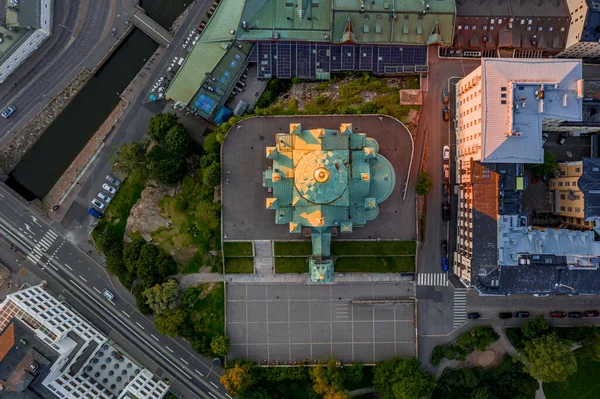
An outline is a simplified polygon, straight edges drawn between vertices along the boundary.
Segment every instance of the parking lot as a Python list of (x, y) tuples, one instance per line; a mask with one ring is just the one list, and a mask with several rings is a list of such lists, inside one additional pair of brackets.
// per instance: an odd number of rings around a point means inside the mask
[(341, 239), (384, 239), (415, 240), (415, 202), (409, 196), (403, 201), (403, 190), (407, 179), (411, 161), (412, 145), (410, 134), (404, 126), (392, 118), (373, 116), (347, 116), (258, 117), (246, 119), (230, 131), (223, 146), (223, 232), (225, 240), (281, 240), (300, 239), (301, 235), (289, 233), (289, 225), (275, 225), (275, 213), (271, 210), (267, 210), (265, 204), (266, 198), (272, 196), (262, 184), (263, 171), (267, 169), (266, 146), (275, 146), (275, 134), (279, 132), (289, 132), (289, 123), (301, 123), (303, 129), (323, 128), (338, 129), (341, 123), (352, 123), (355, 131), (365, 133), (378, 141), (381, 154), (389, 160), (394, 167), (396, 178), (396, 185), (391, 196), (379, 206), (379, 215), (375, 220), (352, 232), (338, 235)]
[[(317, 285), (297, 284), (278, 285), (258, 284), (231, 284), (227, 286), (227, 333), (231, 340), (230, 357), (247, 359), (270, 364), (278, 363), (283, 364), (291, 362), (325, 360), (330, 356), (345, 363), (359, 362), (369, 364), (395, 356), (408, 357), (415, 356), (416, 349), (415, 332), (415, 305), (411, 298), (415, 293), (412, 284), (394, 283), (360, 283), (352, 284)], [(382, 304), (360, 303), (356, 300), (382, 299), (397, 300)]]

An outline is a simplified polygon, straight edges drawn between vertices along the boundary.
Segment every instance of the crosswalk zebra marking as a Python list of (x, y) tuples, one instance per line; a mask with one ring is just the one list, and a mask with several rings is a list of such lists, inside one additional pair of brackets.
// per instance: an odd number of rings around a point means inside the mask
[(43, 257), (44, 253), (48, 251), (51, 246), (58, 236), (57, 234), (50, 230), (48, 230), (44, 236), (40, 239), (32, 249), (30, 253), (27, 257), (33, 264), (37, 264)]
[(454, 289), (453, 308), (453, 325), (455, 329), (459, 327), (466, 322), (467, 318), (467, 289)]
[(446, 273), (418, 273), (417, 281), (417, 285), (422, 286), (449, 286), (449, 281)]

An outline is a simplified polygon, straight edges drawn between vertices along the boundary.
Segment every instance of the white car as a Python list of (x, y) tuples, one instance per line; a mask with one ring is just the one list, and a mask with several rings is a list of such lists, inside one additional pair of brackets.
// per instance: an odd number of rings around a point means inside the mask
[(95, 198), (91, 201), (93, 205), (100, 209), (102, 209), (106, 206), (102, 202)]
[(110, 202), (112, 198), (109, 196), (101, 192), (97, 194), (97, 197), (104, 201), (106, 204), (110, 203)]
[(105, 184), (102, 185), (102, 189), (108, 192), (109, 193), (114, 195), (115, 194), (117, 190), (115, 188), (110, 185), (105, 183)]
[(449, 146), (444, 146), (443, 149), (443, 160), (446, 161), (450, 159), (450, 150)]
[(107, 181), (113, 185), (113, 186), (118, 187), (120, 186), (121, 182), (122, 181), (110, 174), (109, 174), (105, 176), (106, 181)]
[(114, 294), (108, 290), (106, 289), (104, 289), (102, 293), (104, 297), (110, 301), (112, 301), (114, 298)]

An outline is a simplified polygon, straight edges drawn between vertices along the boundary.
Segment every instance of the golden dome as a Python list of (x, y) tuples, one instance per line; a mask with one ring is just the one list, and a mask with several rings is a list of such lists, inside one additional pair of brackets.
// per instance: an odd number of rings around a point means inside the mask
[(330, 176), (330, 173), (326, 168), (322, 167), (318, 167), (314, 172), (314, 179), (319, 183), (323, 183), (327, 182)]

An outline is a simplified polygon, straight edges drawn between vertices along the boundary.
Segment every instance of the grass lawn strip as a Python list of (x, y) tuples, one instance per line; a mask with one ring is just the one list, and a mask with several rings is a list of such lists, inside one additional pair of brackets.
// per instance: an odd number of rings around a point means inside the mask
[(225, 257), (225, 267), (226, 273), (254, 273), (254, 261), (253, 263), (254, 258), (250, 257)]
[(308, 261), (306, 257), (275, 257), (275, 273), (309, 273)]
[(277, 258), (277, 256), (310, 256), (312, 253), (312, 243), (309, 241), (290, 241), (288, 242), (274, 242), (274, 254)]
[(543, 383), (543, 390), (547, 399), (594, 399), (599, 397), (600, 387), (600, 362), (595, 362), (587, 358), (583, 350), (579, 349), (575, 353), (577, 360), (577, 372), (568, 377), (568, 382), (562, 383)]
[[(199, 297), (194, 304), (193, 308), (189, 310), (191, 319), (197, 331), (203, 333), (212, 337), (219, 334), (224, 334), (224, 287), (222, 282), (217, 283), (208, 283), (200, 284), (195, 287), (200, 293)], [(200, 328), (202, 331), (198, 331)]]
[[(405, 255), (412, 255), (416, 254), (416, 241), (332, 241), (332, 256), (382, 256)], [(312, 244), (308, 241), (291, 241), (287, 242), (274, 242), (274, 249), (275, 256), (310, 256), (312, 252)]]
[(106, 222), (110, 229), (118, 233), (119, 237), (123, 237), (125, 233), (126, 224), (131, 210), (134, 205), (139, 199), (144, 188), (144, 184), (142, 181), (131, 178), (127, 178), (120, 186), (103, 215), (102, 221)]
[(334, 268), (336, 272), (351, 272), (374, 273), (388, 273), (411, 272), (415, 271), (415, 256), (383, 256), (381, 257), (340, 257), (336, 259)]
[(252, 242), (224, 242), (224, 251), (225, 257), (233, 257), (237, 256), (244, 257), (252, 257), (253, 255)]

